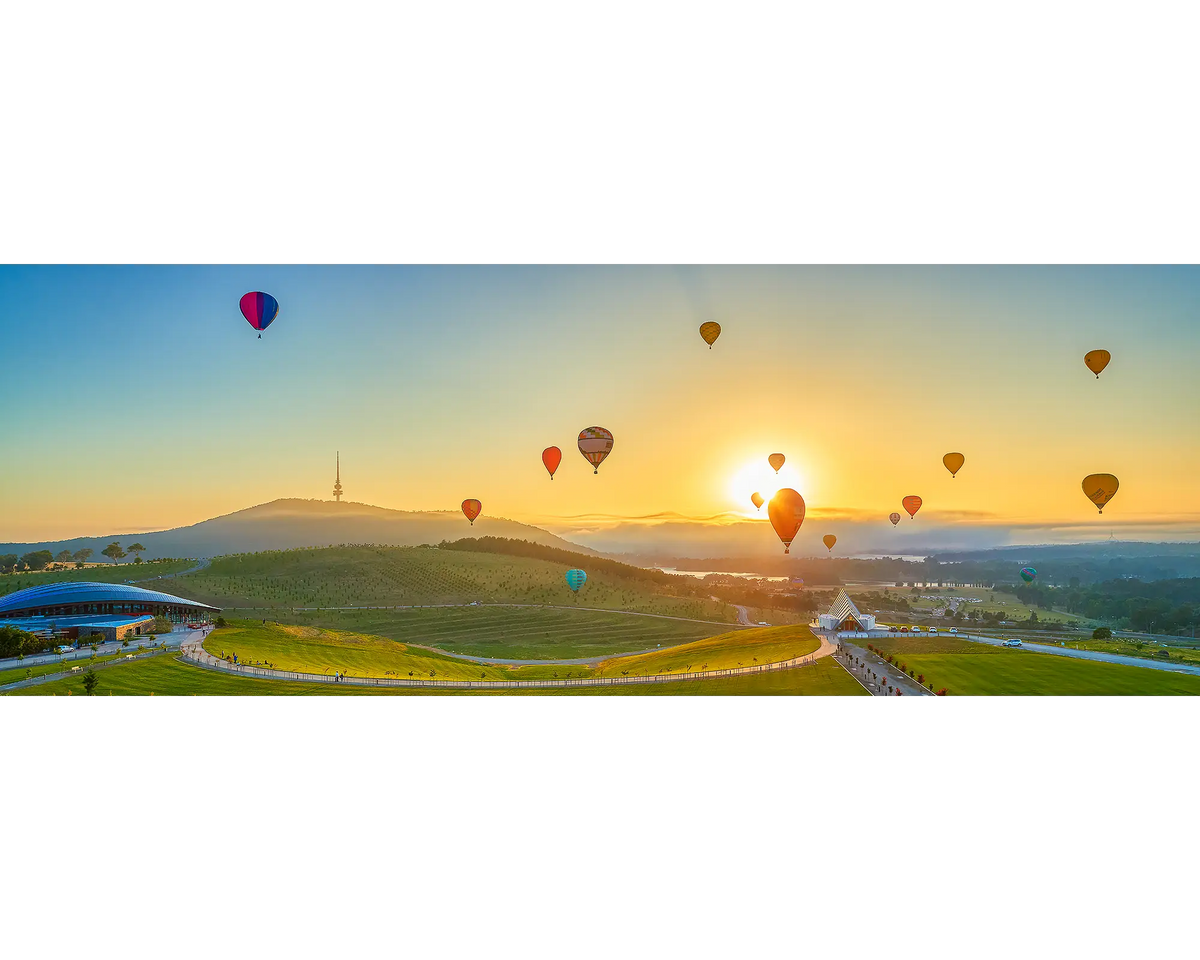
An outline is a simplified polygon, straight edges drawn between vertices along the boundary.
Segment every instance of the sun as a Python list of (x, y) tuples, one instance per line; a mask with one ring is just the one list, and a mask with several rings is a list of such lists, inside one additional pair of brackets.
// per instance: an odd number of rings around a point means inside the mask
[[(730, 483), (729, 492), (740, 513), (752, 517), (766, 517), (768, 502), (780, 488), (790, 487), (804, 494), (804, 475), (791, 463), (786, 461), (777, 474), (767, 462), (765, 457), (745, 465), (732, 476)], [(750, 496), (757, 491), (765, 499), (761, 509), (756, 509)]]

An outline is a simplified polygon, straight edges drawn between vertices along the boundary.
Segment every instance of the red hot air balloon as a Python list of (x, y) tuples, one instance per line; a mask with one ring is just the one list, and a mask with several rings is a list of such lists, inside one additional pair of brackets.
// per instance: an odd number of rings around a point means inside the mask
[(911, 495), (913, 496), (906, 496), (902, 501), (902, 505), (913, 519), (921, 507), (923, 502), (919, 496)]
[(792, 488), (782, 488), (773, 496), (768, 505), (768, 513), (773, 527), (785, 547), (785, 554), (790, 553), (790, 545), (802, 525), (805, 514), (805, 504), (802, 496)]
[(245, 294), (240, 301), (240, 308), (245, 318), (253, 328), (259, 331), (259, 339), (263, 330), (267, 328), (277, 316), (279, 307), (277, 300), (271, 295), (260, 292), (251, 292)]
[(581, 453), (594, 467), (594, 473), (598, 473), (598, 467), (611, 452), (614, 442), (613, 434), (603, 427), (593, 426), (580, 431), (578, 442), (578, 448)]
[(548, 471), (552, 480), (555, 473), (561, 462), (562, 456), (561, 450), (556, 446), (552, 446), (545, 449), (542, 454), (542, 461), (545, 467)]
[(889, 518), (893, 526), (898, 525), (901, 519), (900, 513), (894, 512), (889, 515)]
[(474, 520), (480, 515), (482, 508), (481, 502), (476, 499), (467, 499), (462, 502), (462, 511), (471, 523), (473, 525)]

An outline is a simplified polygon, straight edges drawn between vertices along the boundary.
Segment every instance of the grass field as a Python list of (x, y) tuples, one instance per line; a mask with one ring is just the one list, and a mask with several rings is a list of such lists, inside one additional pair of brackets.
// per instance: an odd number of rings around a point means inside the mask
[(651, 583), (621, 577), (609, 572), (592, 572), (577, 596), (570, 591), (563, 578), (569, 564), (502, 554), (439, 549), (432, 547), (337, 547), (320, 549), (281, 551), (217, 558), (203, 571), (171, 581), (174, 590), (183, 596), (226, 608), (272, 609), (274, 619), (283, 619), (295, 607), (320, 607), (464, 604), (474, 601), (574, 605), (634, 611), (729, 623), (736, 622), (736, 612), (731, 605), (707, 599), (671, 596)]
[(219, 659), (236, 653), (240, 662), (308, 673), (340, 673), (361, 677), (408, 677), (430, 679), (529, 679), (587, 677), (645, 676), (708, 669), (713, 670), (777, 662), (813, 652), (820, 643), (807, 627), (785, 627), (745, 629), (641, 655), (608, 658), (595, 666), (554, 664), (517, 666), (475, 664), (369, 634), (281, 624), (263, 624), (258, 621), (232, 621), (230, 626), (214, 631), (205, 642), (204, 648)]
[[(0, 575), (0, 596), (19, 590), (50, 583), (83, 581), (106, 583), (123, 583), (128, 580), (139, 581), (186, 570), (195, 564), (191, 561), (146, 562), (139, 564), (125, 563), (118, 565), (31, 573), (29, 572)], [(173, 579), (162, 584), (165, 592), (174, 592), (166, 585), (180, 582)], [(148, 589), (152, 588), (150, 584), (139, 584)]]
[(994, 647), (949, 637), (927, 637), (871, 640), (876, 649), (892, 655), (934, 684), (934, 689), (946, 688), (951, 695), (1200, 695), (1200, 676), (1181, 675), (1140, 667), (1073, 659), (1054, 655)]
[[(862, 687), (828, 657), (808, 667), (760, 675), (702, 681), (682, 681), (643, 685), (559, 690), (523, 690), (506, 693), (487, 691), (413, 690), (359, 687), (348, 685), (261, 680), (221, 674), (181, 662), (172, 655), (163, 655), (99, 671), (97, 695), (222, 696), (384, 695), (411, 696), (436, 695), (478, 696), (527, 695), (543, 696), (629, 695), (742, 695), (837, 696), (866, 694)], [(9, 695), (83, 695), (82, 679), (72, 677), (14, 691)]]

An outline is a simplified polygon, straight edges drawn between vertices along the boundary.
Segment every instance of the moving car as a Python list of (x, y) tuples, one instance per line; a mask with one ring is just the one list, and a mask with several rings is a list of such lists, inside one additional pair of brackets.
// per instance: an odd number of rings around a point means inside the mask
[(1015, 638), (1009, 638), (1003, 642), (1003, 646), (1008, 647), (1018, 647), (1022, 646), (1022, 640)]

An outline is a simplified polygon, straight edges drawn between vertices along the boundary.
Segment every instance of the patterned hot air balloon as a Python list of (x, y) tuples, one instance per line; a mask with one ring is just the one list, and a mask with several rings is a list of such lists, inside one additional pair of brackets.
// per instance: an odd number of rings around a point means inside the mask
[(964, 455), (960, 453), (947, 453), (943, 458), (943, 463), (952, 475), (953, 478), (962, 467), (965, 461)]
[(1112, 357), (1108, 350), (1091, 350), (1085, 356), (1085, 365), (1095, 374), (1097, 379), (1102, 371), (1108, 364)]
[(784, 464), (786, 459), (782, 453), (773, 453), (768, 458), (768, 462), (775, 471), (777, 473)]
[(1020, 575), (1023, 580), (1028, 583), (1033, 581), (1037, 575), (1037, 570), (1028, 566), (1022, 568), (1020, 571)]
[(894, 512), (889, 515), (889, 518), (893, 526), (898, 525), (901, 519), (901, 516), (898, 512)]
[(565, 578), (569, 587), (574, 593), (578, 593), (579, 589), (586, 581), (587, 577), (586, 572), (581, 569), (570, 569), (565, 574)]
[(240, 308), (245, 318), (255, 330), (259, 331), (259, 338), (264, 330), (270, 325), (277, 315), (279, 307), (277, 300), (271, 295), (260, 292), (251, 292), (245, 294), (240, 301)]
[(552, 446), (545, 449), (542, 454), (542, 461), (545, 467), (548, 471), (552, 480), (556, 471), (561, 462), (562, 455), (560, 449), (556, 446)]
[(823, 542), (831, 554), (833, 548), (837, 541), (836, 535), (828, 534), (823, 537)]
[(473, 527), (474, 520), (480, 515), (482, 507), (481, 502), (476, 499), (467, 499), (462, 502), (462, 511), (471, 523)]
[(805, 514), (805, 504), (802, 496), (792, 488), (783, 488), (775, 493), (768, 505), (769, 516), (773, 527), (785, 547), (785, 554), (790, 553), (790, 545), (802, 525)]
[(923, 502), (919, 496), (911, 495), (903, 498), (902, 505), (909, 514), (914, 519)]
[(1086, 496), (1101, 509), (1098, 511), (1102, 514), (1103, 508), (1115, 495), (1119, 486), (1119, 480), (1112, 474), (1094, 474), (1085, 478), (1082, 483), (1082, 487)]
[(758, 492), (751, 493), (751, 500), (757, 508), (755, 509), (760, 509), (764, 501), (763, 496)]
[(710, 350), (713, 344), (719, 336), (721, 332), (721, 328), (720, 324), (714, 321), (709, 321), (702, 324), (699, 329), (700, 334), (708, 345)]
[(580, 452), (594, 467), (594, 473), (598, 473), (598, 467), (611, 452), (614, 442), (613, 434), (603, 427), (593, 426), (584, 429), (579, 435), (578, 442), (578, 448)]

